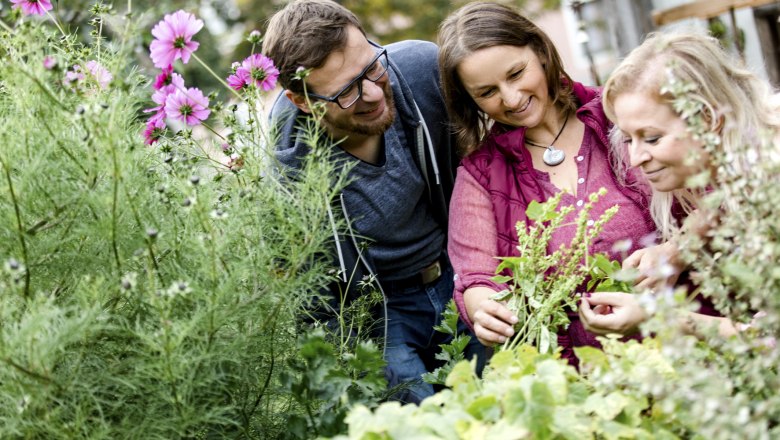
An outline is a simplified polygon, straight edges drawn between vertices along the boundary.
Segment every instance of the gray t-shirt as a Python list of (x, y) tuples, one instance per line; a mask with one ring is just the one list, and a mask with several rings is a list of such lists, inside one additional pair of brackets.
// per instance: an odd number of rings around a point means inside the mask
[(432, 215), (423, 179), (406, 145), (406, 140), (400, 123), (397, 119), (384, 136), (384, 161), (376, 165), (365, 162), (339, 149), (336, 158), (357, 163), (350, 171), (350, 176), (353, 180), (343, 192), (347, 210), (357, 234), (370, 239), (368, 252), (375, 264), (380, 278), (388, 281), (406, 278), (417, 273), (436, 259), (443, 250), (445, 235)]

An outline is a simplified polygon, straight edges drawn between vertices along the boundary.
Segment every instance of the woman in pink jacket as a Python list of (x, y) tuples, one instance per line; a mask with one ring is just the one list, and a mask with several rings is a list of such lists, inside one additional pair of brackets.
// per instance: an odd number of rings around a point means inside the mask
[[(590, 253), (606, 252), (615, 260), (623, 254), (612, 249), (617, 242), (630, 243), (629, 253), (655, 237), (655, 226), (648, 210), (649, 190), (631, 174), (618, 177), (612, 168), (608, 137), (611, 126), (602, 109), (600, 90), (574, 82), (563, 69), (559, 55), (547, 35), (513, 8), (499, 4), (478, 2), (469, 4), (456, 11), (443, 22), (439, 36), (439, 64), (447, 109), (457, 131), (462, 162), (458, 170), (450, 211), (448, 251), (456, 274), (455, 299), (462, 317), (483, 344), (490, 345), (503, 342), (513, 336), (517, 319), (504, 304), (489, 298), (506, 287), (491, 280), (498, 264), (497, 256), (517, 255), (517, 237), (515, 226), (518, 221), (526, 221), (525, 212), (530, 201), (544, 201), (560, 192), (564, 192), (561, 206), (574, 205), (573, 219), (591, 194), (604, 186), (608, 193), (595, 204), (590, 216), (595, 220), (613, 205), (621, 206), (618, 213), (590, 247)], [(558, 346), (563, 348), (562, 356), (577, 365), (572, 347), (586, 345), (599, 346), (594, 336), (585, 331), (576, 312), (571, 312), (571, 326), (558, 333)], [(548, 253), (572, 241), (575, 225), (557, 229), (549, 243)]]

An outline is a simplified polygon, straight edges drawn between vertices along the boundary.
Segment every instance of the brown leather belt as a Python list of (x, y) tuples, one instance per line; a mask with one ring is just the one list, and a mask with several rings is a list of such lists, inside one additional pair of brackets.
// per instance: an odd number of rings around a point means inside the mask
[(385, 288), (396, 289), (401, 289), (416, 286), (426, 285), (437, 281), (441, 276), (443, 272), (442, 262), (443, 258), (441, 256), (432, 263), (424, 268), (416, 274), (406, 278), (398, 280), (386, 281), (382, 283)]
[(442, 268), (441, 263), (439, 258), (430, 265), (421, 270), (419, 274), (422, 284), (428, 284), (435, 281), (439, 279), (442, 274)]

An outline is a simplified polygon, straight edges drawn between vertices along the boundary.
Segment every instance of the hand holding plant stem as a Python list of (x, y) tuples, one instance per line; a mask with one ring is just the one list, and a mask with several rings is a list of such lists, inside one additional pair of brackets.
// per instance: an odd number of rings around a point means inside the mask
[(522, 344), (534, 344), (542, 354), (554, 351), (557, 345), (556, 331), (570, 322), (565, 308), (576, 310), (576, 299), (573, 293), (584, 281), (588, 273), (588, 245), (602, 230), (604, 226), (617, 212), (618, 206), (609, 207), (592, 225), (588, 225), (589, 216), (595, 202), (607, 192), (603, 187), (598, 192), (591, 194), (588, 202), (582, 208), (576, 220), (577, 228), (571, 246), (562, 246), (550, 255), (547, 251), (548, 245), (554, 231), (563, 225), (564, 220), (574, 209), (573, 205), (558, 209), (562, 196), (562, 192), (543, 203), (532, 201), (525, 212), (533, 224), (527, 227), (523, 221), (517, 224), (519, 257), (501, 257), (501, 262), (496, 270), (498, 274), (506, 272), (510, 275), (498, 275), (492, 279), (500, 283), (509, 283), (509, 289), (495, 294), (492, 299), (507, 302), (507, 306), (519, 319), (515, 327), (515, 336), (504, 343), (501, 349), (511, 349)]

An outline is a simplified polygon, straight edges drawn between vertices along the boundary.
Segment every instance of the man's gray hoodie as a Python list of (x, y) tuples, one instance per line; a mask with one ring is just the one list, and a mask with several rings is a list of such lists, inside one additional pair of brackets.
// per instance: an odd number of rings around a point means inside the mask
[[(409, 40), (391, 44), (387, 46), (389, 64), (388, 71), (393, 92), (397, 116), (402, 124), (405, 138), (412, 157), (426, 184), (430, 209), (437, 223), (446, 235), (447, 223), (447, 211), (454, 181), (455, 170), (458, 160), (455, 154), (454, 136), (449, 123), (440, 89), (436, 45), (429, 42)], [(337, 236), (333, 255), (334, 263), (342, 275), (341, 280), (330, 287), (334, 299), (345, 293), (350, 300), (360, 293), (355, 283), (371, 275), (376, 275), (376, 268), (361, 244), (361, 238), (350, 229), (349, 233)], [(307, 115), (300, 111), (282, 94), (273, 106), (271, 117), (280, 132), (275, 154), (279, 162), (290, 170), (300, 169), (303, 157), (309, 152), (308, 146), (296, 136), (302, 125), (298, 120)], [(342, 212), (349, 224), (350, 218), (342, 197), (338, 202), (341, 206), (335, 211)]]

